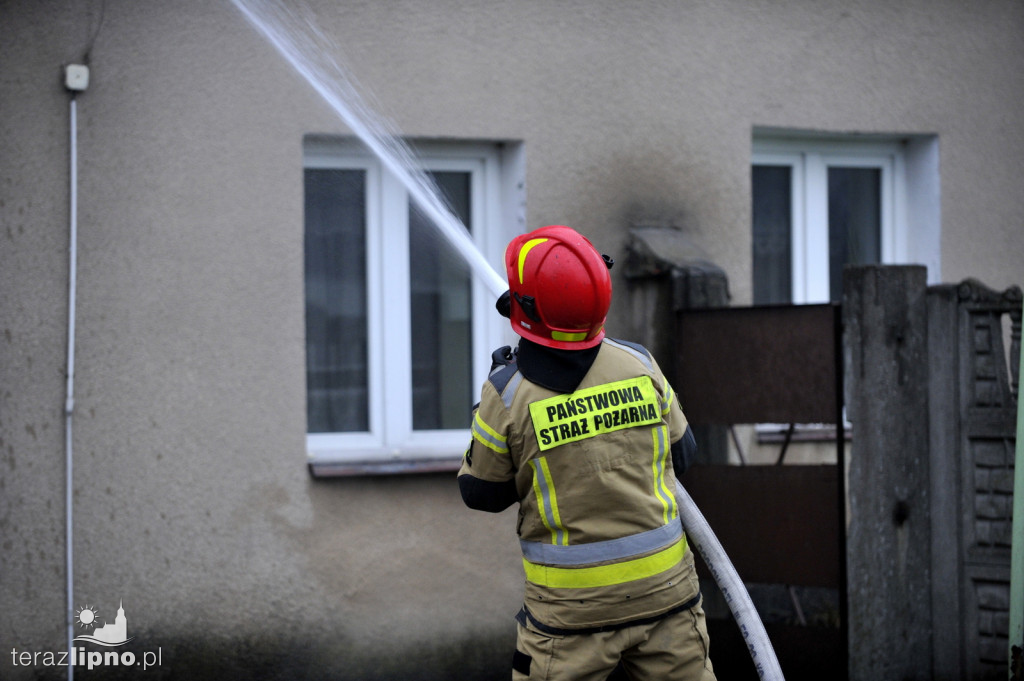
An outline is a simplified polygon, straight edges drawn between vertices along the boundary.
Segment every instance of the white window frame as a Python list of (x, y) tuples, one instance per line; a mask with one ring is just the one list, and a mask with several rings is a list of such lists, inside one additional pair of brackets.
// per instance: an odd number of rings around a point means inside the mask
[[(412, 426), (411, 351), (408, 207), (410, 198), (404, 186), (363, 145), (348, 138), (308, 138), (305, 143), (304, 167), (366, 170), (368, 386), (369, 431), (352, 433), (307, 433), (307, 450), (311, 469), (317, 475), (347, 475), (365, 473), (446, 470), (456, 468), (471, 438), (470, 429), (414, 430)], [(507, 203), (508, 185), (523, 187), (510, 176), (518, 175), (520, 150), (504, 155), (498, 145), (482, 143), (420, 143), (415, 146), (421, 166), (430, 171), (463, 171), (471, 174), (470, 222), (474, 227), (472, 240), (499, 274), (503, 274), (503, 249), (514, 233), (502, 203)], [(471, 391), (477, 392), (487, 378), (490, 350), (512, 342), (509, 324), (494, 311), (494, 296), (477, 276), (471, 283), (471, 306), (474, 355)]]
[(829, 302), (827, 172), (829, 166), (878, 168), (882, 171), (881, 262), (887, 264), (921, 264), (927, 267), (929, 284), (941, 282), (941, 226), (938, 137), (933, 135), (831, 134), (758, 127), (753, 134), (752, 165), (784, 165), (792, 168), (792, 299), (794, 304)]
[(812, 146), (801, 142), (777, 140), (756, 144), (751, 165), (789, 166), (792, 173), (791, 193), (792, 222), (791, 226), (792, 300), (794, 304), (828, 303), (830, 299), (828, 206), (828, 167), (850, 167), (878, 169), (881, 173), (881, 261), (885, 263), (904, 262), (907, 257), (906, 189), (903, 153), (899, 144), (892, 143), (851, 144), (839, 142), (817, 143)]

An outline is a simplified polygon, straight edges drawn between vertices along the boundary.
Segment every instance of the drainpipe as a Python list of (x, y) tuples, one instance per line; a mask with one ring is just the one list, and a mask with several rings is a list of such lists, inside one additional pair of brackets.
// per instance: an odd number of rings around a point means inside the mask
[(1024, 377), (1024, 351), (1019, 351), (1019, 363), (1017, 398), (1017, 411), (1013, 507), (1012, 514), (1012, 529), (1010, 605), (1009, 648), (1008, 653), (1010, 678), (1015, 681), (1024, 680), (1024, 613), (1024, 598), (1020, 595), (1024, 586), (1024, 407), (1022, 403), (1019, 379)]
[[(66, 519), (66, 575), (67, 609), (66, 614), (68, 655), (73, 657), (74, 621), (74, 604), (73, 581), (74, 572), (73, 549), (73, 452), (72, 433), (74, 402), (74, 375), (77, 260), (77, 110), (76, 94), (85, 90), (88, 84), (88, 66), (72, 64), (65, 66), (65, 86), (71, 94), (69, 118), (70, 149), (69, 176), (69, 267), (67, 368), (65, 411)], [(68, 680), (73, 681), (74, 666), (68, 664)]]

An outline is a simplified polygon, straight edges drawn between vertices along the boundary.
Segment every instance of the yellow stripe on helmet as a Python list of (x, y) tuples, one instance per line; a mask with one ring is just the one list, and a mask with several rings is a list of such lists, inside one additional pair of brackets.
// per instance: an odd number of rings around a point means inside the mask
[(532, 248), (549, 240), (546, 238), (538, 238), (527, 241), (519, 251), (518, 260), (518, 273), (519, 283), (523, 285), (524, 279), (524, 268), (527, 255)]

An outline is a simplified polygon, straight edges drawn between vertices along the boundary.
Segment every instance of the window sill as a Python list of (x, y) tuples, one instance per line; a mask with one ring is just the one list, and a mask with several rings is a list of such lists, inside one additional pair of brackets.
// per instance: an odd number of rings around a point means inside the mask
[[(797, 424), (789, 440), (790, 443), (805, 443), (836, 442), (836, 428), (834, 424)], [(780, 444), (787, 441), (788, 424), (757, 424), (756, 428), (758, 444)], [(848, 442), (852, 439), (850, 427), (845, 427), (843, 433), (843, 439)]]
[(308, 465), (310, 475), (315, 478), (346, 477), (416, 474), (448, 472), (454, 473), (461, 467), (462, 457), (449, 458), (427, 459), (352, 460), (340, 461), (310, 461)]

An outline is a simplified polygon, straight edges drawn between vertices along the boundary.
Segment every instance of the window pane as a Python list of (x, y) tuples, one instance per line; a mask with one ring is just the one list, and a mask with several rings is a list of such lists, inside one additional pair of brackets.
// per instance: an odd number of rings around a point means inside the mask
[[(410, 232), (411, 339), (413, 428), (417, 430), (469, 428), (472, 400), (472, 372), (471, 281), (468, 266), (448, 248), (447, 244), (417, 207), (410, 202), (409, 228)], [(467, 172), (437, 172), (431, 174), (455, 214), (469, 227), (471, 175)]]
[(368, 431), (367, 275), (366, 270), (366, 179), (364, 170), (305, 169), (305, 253), (306, 337), (308, 433)]
[(842, 296), (842, 269), (845, 264), (872, 264), (881, 262), (881, 170), (877, 168), (855, 168), (829, 167), (828, 172), (828, 186), (830, 295), (832, 301), (840, 301)]
[(792, 298), (791, 270), (792, 170), (790, 166), (754, 165), (752, 169), (753, 219), (753, 298), (756, 305), (790, 303)]

